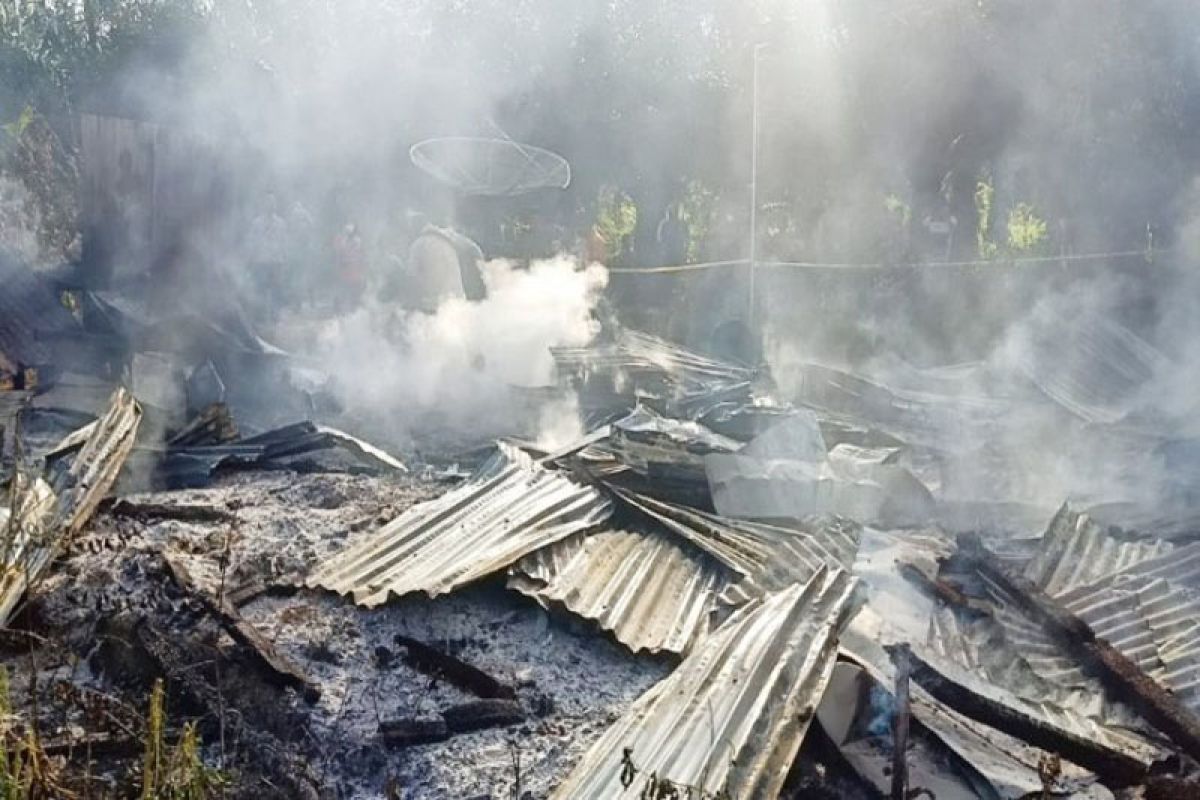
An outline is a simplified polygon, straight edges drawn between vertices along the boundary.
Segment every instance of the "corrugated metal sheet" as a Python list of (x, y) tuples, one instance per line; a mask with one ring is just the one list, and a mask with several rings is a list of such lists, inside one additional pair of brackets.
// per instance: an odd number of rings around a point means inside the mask
[(611, 503), (595, 489), (575, 483), (563, 474), (545, 469), (517, 448), (500, 443), (497, 452), (468, 483), (433, 501), (417, 505), (375, 533), (321, 566), (308, 578), (307, 585), (353, 595), (356, 603), (374, 607), (392, 597), (420, 591), (434, 597), (504, 568), (533, 551), (603, 523), (611, 515)]
[[(910, 698), (913, 717), (989, 784), (980, 788), (979, 796), (1014, 800), (1032, 795), (1037, 796), (1045, 789), (1039, 767), (1052, 755), (1047, 752), (962, 715), (932, 696), (919, 685), (910, 684)], [(863, 609), (841, 635), (840, 649), (848, 658), (864, 667), (879, 684), (889, 688), (895, 685), (895, 667), (879, 643), (879, 627), (883, 621), (870, 609)], [(1110, 799), (1112, 794), (1097, 784), (1092, 773), (1070, 762), (1062, 761), (1060, 777), (1052, 795), (1056, 797)]]
[[(827, 683), (835, 661), (837, 634), (850, 615), (856, 581), (846, 571), (821, 569), (808, 583), (794, 585), (739, 610), (664, 680), (640, 697), (625, 715), (608, 730), (551, 796), (559, 800), (607, 800), (618, 796), (637, 797), (652, 779), (713, 794), (723, 790), (732, 798), (776, 798)], [(625, 789), (622, 784), (623, 753), (627, 751), (638, 771)]]
[(1193, 711), (1200, 713), (1200, 543), (1175, 545), (1165, 540), (1134, 540), (1115, 530), (1103, 528), (1087, 516), (1063, 507), (1053, 520), (1036, 555), (1025, 574), (1144, 671), (1173, 692)]
[(1146, 559), (1088, 586), (1077, 586), (1056, 596), (1068, 609), (1088, 623), (1099, 637), (1105, 639), (1149, 674), (1171, 690), (1194, 712), (1200, 713), (1200, 543), (1177, 547), (1154, 558)]
[(592, 534), (580, 534), (525, 557), (512, 568), (507, 586), (535, 598), (544, 605), (560, 604), (572, 612), (595, 621), (633, 651), (687, 653), (693, 643), (707, 634), (718, 594), (738, 575), (710, 556), (668, 533), (651, 531), (607, 530)]
[(822, 567), (849, 569), (856, 554), (861, 529), (854, 523), (836, 518), (816, 518), (800, 523), (806, 527), (788, 528), (729, 520), (620, 489), (612, 489), (621, 500), (646, 515), (647, 524), (636, 530), (614, 530), (574, 537), (525, 557), (511, 572), (509, 586), (547, 603), (557, 603), (598, 623), (631, 649), (682, 653), (707, 633), (711, 613), (719, 606), (739, 606), (766, 592), (806, 581)]
[(855, 374), (817, 364), (793, 363), (782, 368), (777, 376), (780, 385), (791, 388), (791, 400), (816, 411), (823, 426), (833, 424), (881, 431), (909, 445), (955, 452), (975, 449), (973, 444), (999, 429), (1014, 406), (1012, 401), (959, 393), (943, 395), (927, 391), (912, 391), (884, 385)]
[(1065, 504), (1051, 521), (1037, 553), (1026, 569), (1026, 576), (1053, 597), (1076, 587), (1091, 584), (1104, 577), (1125, 570), (1141, 561), (1169, 552), (1173, 547), (1168, 541), (1121, 539), (1108, 532), (1086, 515), (1072, 510)]
[(861, 526), (852, 521), (832, 516), (817, 516), (795, 522), (795, 528), (724, 518), (614, 488), (619, 498), (747, 578), (725, 591), (724, 602), (737, 605), (763, 593), (808, 580), (818, 569), (825, 567), (849, 569), (853, 565), (861, 536)]
[(561, 373), (578, 374), (596, 371), (624, 371), (631, 378), (655, 376), (668, 377), (672, 383), (682, 388), (700, 388), (706, 385), (747, 382), (753, 378), (754, 370), (711, 358), (652, 335), (624, 328), (613, 342), (585, 347), (552, 347), (552, 353)]
[(80, 531), (116, 480), (132, 448), (143, 413), (133, 396), (123, 389), (118, 389), (113, 395), (107, 412), (95, 422), (67, 437), (47, 458), (47, 479), (22, 479), (15, 482), (12, 510), (5, 528), (3, 562), (5, 570), (0, 580), (0, 624), (5, 624), (22, 596), (51, 561), (64, 541)]
[(741, 443), (713, 432), (693, 421), (683, 421), (661, 416), (644, 407), (640, 407), (626, 418), (612, 424), (607, 447), (613, 451), (621, 461), (642, 474), (694, 476), (697, 481), (704, 481), (705, 471), (704, 456), (711, 453), (733, 453), (741, 447)]
[(1118, 323), (1095, 315), (1074, 314), (1067, 317), (1033, 318), (1018, 335), (1023, 345), (1012, 349), (1018, 356), (1017, 365), (1040, 390), (1075, 415), (1088, 422), (1109, 423), (1117, 422), (1126, 414), (1130, 401), (1146, 383), (1170, 365), (1169, 360), (1152, 346)]
[(1009, 629), (987, 616), (973, 615), (968, 619), (946, 606), (935, 610), (926, 644), (913, 650), (960, 685), (1038, 720), (1046, 725), (1098, 743), (1149, 764), (1161, 751), (1146, 738), (1135, 731), (1143, 725), (1129, 708), (1109, 700), (1100, 682), (1083, 675), (1065, 653), (1056, 650), (1053, 641), (1038, 642), (1040, 655), (1062, 661), (1075, 671), (1067, 673), (1067, 681), (1060, 683), (1041, 676), (1027, 661), (1025, 651), (1008, 637)]

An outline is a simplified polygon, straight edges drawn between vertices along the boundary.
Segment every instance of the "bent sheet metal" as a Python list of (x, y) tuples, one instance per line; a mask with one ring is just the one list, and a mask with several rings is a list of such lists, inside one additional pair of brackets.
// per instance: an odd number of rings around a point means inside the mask
[(735, 798), (772, 798), (777, 796), (831, 675), (837, 650), (837, 635), (853, 611), (856, 580), (843, 570), (820, 569), (807, 583), (794, 585), (741, 608), (670, 675), (638, 699), (632, 708), (605, 733), (552, 796), (553, 800), (598, 800), (621, 796), (636, 797), (653, 782), (657, 791), (672, 788), (685, 797), (689, 787), (707, 797), (722, 792)]
[(510, 445), (499, 443), (497, 452), (468, 483), (441, 497), (414, 507), (364, 540), (348, 548), (310, 576), (306, 585), (354, 595), (355, 602), (368, 607), (384, 603), (388, 598), (422, 591), (434, 597), (500, 570), (536, 550), (603, 523), (612, 513), (611, 503), (600, 492), (538, 465), (530, 456)]
[(63, 542), (81, 530), (115, 482), (132, 448), (143, 412), (132, 395), (124, 389), (118, 389), (112, 396), (107, 411), (97, 420), (67, 436), (46, 458), (46, 479), (19, 476), (13, 481), (12, 500), (6, 514), (0, 514), (0, 529), (3, 533), (4, 547), (0, 557), (5, 567), (0, 583), (0, 625), (6, 624), (22, 596), (54, 558)]

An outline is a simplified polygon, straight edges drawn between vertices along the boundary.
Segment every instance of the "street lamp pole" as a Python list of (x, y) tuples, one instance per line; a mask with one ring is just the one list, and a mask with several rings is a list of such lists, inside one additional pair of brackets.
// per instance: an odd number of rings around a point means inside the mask
[(757, 192), (759, 136), (759, 55), (767, 43), (757, 43), (753, 49), (752, 106), (752, 132), (751, 155), (749, 256), (748, 269), (748, 326), (753, 330), (756, 326), (757, 309), (755, 280), (758, 251), (757, 242), (757, 211), (758, 207)]

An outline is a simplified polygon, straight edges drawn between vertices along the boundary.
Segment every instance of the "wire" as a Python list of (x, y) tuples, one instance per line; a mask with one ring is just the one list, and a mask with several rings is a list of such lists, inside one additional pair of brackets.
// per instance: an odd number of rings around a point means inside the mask
[[(755, 268), (833, 269), (856, 270), (988, 266), (1095, 261), (1123, 258), (1140, 257), (1150, 260), (1152, 256), (1167, 251), (1157, 250), (1138, 250), (1050, 256), (1039, 256), (1005, 259), (896, 263), (806, 262), (758, 262)], [(674, 274), (748, 265), (749, 259), (739, 259), (690, 264), (643, 268), (617, 267), (607, 269), (609, 273), (637, 275)]]

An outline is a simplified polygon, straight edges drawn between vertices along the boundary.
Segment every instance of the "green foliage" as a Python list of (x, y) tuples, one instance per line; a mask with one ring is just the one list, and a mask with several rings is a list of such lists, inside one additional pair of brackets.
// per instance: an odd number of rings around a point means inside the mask
[(636, 229), (638, 214), (636, 205), (628, 194), (611, 186), (603, 186), (600, 192), (597, 204), (596, 229), (606, 243), (608, 259), (616, 259), (625, 252), (626, 244)]
[(1046, 221), (1039, 216), (1031, 204), (1020, 202), (1010, 210), (1007, 221), (1008, 245), (1012, 252), (1018, 254), (1028, 254), (1042, 250), (1048, 241), (1048, 230)]
[[(19, 223), (0, 218), (0, 226), (22, 224), (36, 233), (38, 250), (52, 261), (65, 258), (78, 230), (76, 190), (78, 178), (74, 155), (60, 140), (47, 120), (31, 106), (26, 105), (16, 119), (0, 127), (0, 177), (7, 178), (23, 188), (25, 195), (20, 215), (24, 219)], [(0, 240), (6, 240), (5, 231), (0, 230)]]
[(911, 223), (912, 213), (911, 207), (898, 196), (894, 193), (888, 193), (884, 199), (884, 206), (887, 212), (895, 217), (902, 229), (907, 229)]
[(991, 238), (990, 231), (995, 189), (990, 176), (986, 173), (979, 178), (974, 195), (975, 204), (977, 215), (976, 238), (979, 257), (985, 259), (996, 257), (998, 250), (998, 246)]
[(194, 723), (186, 723), (175, 747), (168, 749), (165, 740), (166, 717), (163, 684), (159, 679), (154, 685), (151, 694), (144, 749), (141, 800), (206, 800), (220, 795), (222, 788), (228, 784), (228, 775), (205, 765), (200, 755), (200, 740)]
[(10, 687), (7, 669), (0, 666), (0, 800), (30, 800), (41, 798), (70, 796), (56, 783), (51, 765), (34, 730), (28, 730), (21, 736), (15, 728), (16, 717), (11, 704)]
[(693, 178), (686, 183), (680, 205), (680, 218), (688, 228), (687, 257), (689, 261), (697, 261), (701, 259), (703, 249), (711, 230), (715, 218), (716, 208), (716, 194), (699, 179)]

